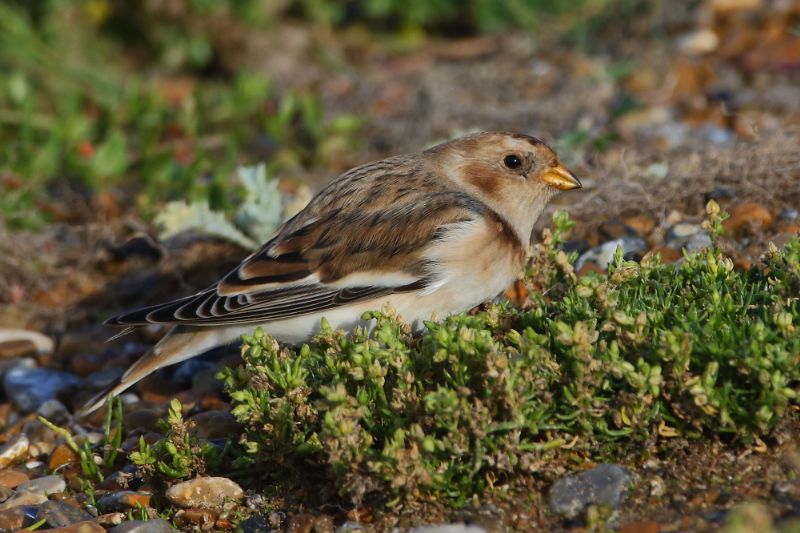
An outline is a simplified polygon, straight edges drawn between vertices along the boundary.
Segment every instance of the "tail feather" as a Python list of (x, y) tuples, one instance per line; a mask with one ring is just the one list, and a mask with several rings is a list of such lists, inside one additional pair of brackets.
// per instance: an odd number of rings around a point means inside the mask
[(93, 412), (104, 404), (109, 396), (116, 396), (150, 374), (159, 369), (185, 360), (233, 340), (221, 334), (221, 330), (214, 328), (205, 329), (189, 328), (182, 326), (175, 326), (158, 343), (131, 366), (120, 378), (113, 382), (87, 402), (76, 415), (80, 418)]

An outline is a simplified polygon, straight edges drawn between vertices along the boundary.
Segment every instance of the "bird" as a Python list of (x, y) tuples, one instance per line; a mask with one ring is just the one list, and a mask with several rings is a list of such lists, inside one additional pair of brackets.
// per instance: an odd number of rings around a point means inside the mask
[(127, 312), (105, 322), (129, 330), (158, 323), (172, 326), (165, 336), (114, 382), (86, 403), (78, 414), (86, 415), (156, 370), (191, 358), (219, 346), (232, 344), (258, 327), (285, 344), (304, 343), (319, 331), (324, 317), (333, 329), (349, 330), (365, 323), (362, 314), (389, 305), (416, 330), (424, 329), (424, 321), (465, 311), (502, 293), (518, 276), (523, 267), (535, 222), (551, 199), (559, 192), (582, 187), (580, 182), (545, 142), (524, 133), (482, 132), (459, 137), (416, 153), (391, 157), (358, 166), (335, 177), (316, 194), (302, 210), (279, 227), (267, 242), (214, 284), (196, 294)]

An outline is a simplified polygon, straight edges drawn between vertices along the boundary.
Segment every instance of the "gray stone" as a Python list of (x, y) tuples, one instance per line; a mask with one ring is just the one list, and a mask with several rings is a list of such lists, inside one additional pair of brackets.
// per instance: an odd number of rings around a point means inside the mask
[(150, 520), (135, 520), (124, 522), (114, 527), (109, 531), (112, 533), (165, 533), (175, 531), (170, 525), (169, 523), (161, 519), (152, 519)]
[(93, 519), (92, 515), (82, 509), (66, 503), (62, 501), (48, 500), (39, 507), (36, 517), (36, 521), (46, 520), (47, 525), (52, 528), (63, 527), (80, 522), (91, 520)]
[(709, 233), (705, 231), (700, 232), (696, 233), (689, 238), (685, 246), (686, 250), (689, 252), (694, 252), (705, 249), (711, 248), (713, 245)]
[(628, 236), (613, 240), (592, 248), (583, 253), (576, 262), (575, 269), (580, 270), (586, 263), (594, 263), (604, 270), (613, 261), (616, 250), (618, 246), (622, 248), (624, 259), (631, 259), (634, 254), (644, 253), (647, 249), (647, 245), (643, 239), (637, 237)]
[(698, 224), (687, 222), (678, 222), (668, 229), (665, 236), (665, 246), (679, 250), (686, 246), (686, 245), (692, 237), (699, 233), (705, 233), (705, 230)]
[(274, 530), (271, 526), (267, 517), (260, 515), (254, 515), (239, 524), (239, 530), (243, 533), (268, 533)]
[(555, 482), (550, 489), (549, 496), (550, 507), (553, 512), (570, 518), (575, 518), (588, 506), (597, 504), (617, 508), (627, 495), (632, 481), (630, 473), (623, 467), (613, 464), (602, 464), (590, 470), (576, 474), (567, 476)]
[(200, 508), (221, 510), (227, 502), (237, 502), (243, 499), (244, 493), (240, 486), (228, 478), (220, 477), (198, 477), (191, 480), (175, 484), (166, 491), (166, 498), (175, 505), (185, 508)]
[(66, 484), (63, 478), (57, 475), (49, 475), (27, 481), (17, 486), (16, 490), (18, 494), (24, 492), (46, 495), (62, 492), (66, 489)]
[(4, 510), (20, 506), (35, 506), (47, 501), (47, 497), (39, 493), (25, 492), (18, 492), (12, 496), (0, 505), (0, 510)]
[(100, 390), (105, 388), (123, 375), (126, 369), (121, 367), (109, 367), (90, 374), (83, 379), (82, 388), (90, 390)]
[(7, 397), (17, 408), (26, 413), (35, 411), (45, 402), (54, 398), (59, 392), (78, 385), (81, 380), (73, 374), (46, 368), (34, 368), (16, 367), (7, 371), (3, 379), (4, 389)]
[(783, 220), (787, 220), (792, 221), (797, 220), (800, 216), (800, 211), (794, 208), (788, 207), (784, 207), (779, 211), (778, 215), (778, 219)]
[(55, 424), (61, 424), (67, 421), (70, 417), (70, 413), (64, 404), (57, 400), (53, 399), (54, 400), (48, 400), (41, 404), (37, 410), (37, 414)]

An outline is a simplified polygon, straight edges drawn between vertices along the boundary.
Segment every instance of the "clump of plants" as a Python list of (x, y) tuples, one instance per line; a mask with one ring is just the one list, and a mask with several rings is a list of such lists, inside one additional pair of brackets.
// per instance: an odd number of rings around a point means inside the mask
[[(506, 304), (491, 305), (474, 314), (451, 316), (417, 338), (391, 309), (364, 314), (376, 325), (347, 334), (325, 327), (312, 342), (297, 349), (282, 346), (260, 330), (243, 340), (244, 366), (223, 372), (235, 416), (248, 428), (242, 439), (244, 454), (236, 460), (240, 468), (266, 467), (277, 476), (309, 467), (335, 481), (341, 493), (359, 500), (372, 491), (389, 489), (396, 497), (439, 495), (456, 503), (516, 473), (530, 472), (565, 449), (608, 452), (603, 443), (725, 433), (745, 445), (761, 443), (796, 401), (800, 379), (800, 335), (797, 328), (800, 287), (800, 241), (794, 239), (781, 251), (771, 245), (761, 267), (739, 272), (717, 248), (687, 255), (678, 265), (662, 265), (657, 256), (646, 256), (641, 263), (624, 261), (620, 252), (606, 274), (577, 277), (560, 245), (571, 222), (561, 213), (537, 250), (527, 277), (532, 296), (521, 310)], [(708, 227), (716, 239), (723, 220), (716, 205), (710, 205)]]

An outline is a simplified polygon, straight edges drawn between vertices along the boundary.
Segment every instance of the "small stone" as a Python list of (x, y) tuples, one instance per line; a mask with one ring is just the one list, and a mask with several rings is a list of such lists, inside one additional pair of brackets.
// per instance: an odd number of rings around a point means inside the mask
[(685, 247), (689, 240), (696, 234), (705, 232), (701, 226), (697, 224), (686, 222), (678, 222), (668, 229), (665, 236), (665, 246), (671, 248), (679, 250)]
[(552, 485), (549, 494), (549, 500), (552, 511), (568, 518), (575, 518), (588, 506), (598, 504), (616, 508), (627, 496), (632, 480), (630, 473), (624, 468), (618, 465), (610, 464), (602, 464), (590, 470), (561, 478)]
[(649, 480), (650, 488), (650, 496), (656, 498), (663, 497), (666, 493), (666, 484), (664, 480), (660, 476), (656, 476)]
[(16, 488), (19, 485), (29, 480), (29, 476), (25, 473), (14, 470), (0, 470), (0, 487), (12, 489)]
[(158, 421), (165, 416), (166, 412), (161, 408), (146, 408), (142, 407), (136, 409), (129, 413), (125, 413), (124, 420), (126, 429), (153, 430), (158, 429)]
[(316, 521), (316, 517), (310, 514), (304, 513), (297, 514), (290, 517), (287, 529), (287, 533), (311, 533)]
[(239, 524), (239, 530), (243, 533), (256, 533), (269, 532), (274, 530), (267, 517), (259, 515), (254, 515)]
[(24, 482), (17, 487), (17, 493), (25, 492), (46, 495), (62, 492), (66, 489), (66, 483), (62, 477), (57, 475), (49, 475)]
[(54, 400), (48, 400), (41, 404), (37, 410), (37, 415), (42, 417), (55, 424), (61, 424), (67, 421), (70, 417), (70, 413), (64, 404), (57, 400), (53, 399)]
[(678, 40), (678, 46), (681, 52), (691, 55), (698, 55), (710, 53), (717, 49), (719, 45), (719, 38), (714, 31), (707, 29), (702, 29), (683, 35)]
[(189, 526), (198, 526), (202, 529), (207, 529), (216, 522), (218, 514), (208, 509), (186, 509), (179, 512), (176, 516), (179, 526), (183, 528)]
[(659, 247), (652, 250), (652, 253), (661, 255), (660, 256), (662, 264), (666, 264), (675, 262), (682, 258), (683, 254), (678, 250), (672, 248), (664, 247)]
[(105, 533), (105, 529), (93, 520), (89, 520), (62, 527), (49, 529), (45, 530), (49, 533)]
[(36, 517), (37, 521), (45, 519), (50, 528), (64, 527), (81, 522), (92, 520), (94, 519), (89, 513), (82, 509), (61, 501), (50, 500), (45, 502), (40, 506)]
[(16, 367), (7, 371), (3, 379), (4, 389), (9, 400), (21, 411), (27, 413), (36, 411), (43, 403), (54, 398), (59, 393), (69, 388), (77, 386), (80, 382), (80, 378), (70, 373), (44, 368), (32, 368)]
[(628, 260), (633, 259), (638, 254), (644, 253), (648, 247), (642, 238), (628, 236), (608, 242), (590, 249), (580, 256), (575, 265), (575, 270), (580, 271), (585, 264), (592, 263), (596, 265), (602, 270), (606, 269), (613, 260), (617, 247), (621, 247), (623, 251), (623, 257)]
[(238, 502), (244, 497), (244, 493), (240, 486), (229, 479), (222, 477), (197, 477), (197, 478), (174, 485), (166, 491), (166, 497), (171, 503), (184, 508), (203, 508), (217, 510), (221, 510), (227, 502)]
[(112, 527), (121, 524), (125, 520), (126, 516), (124, 513), (118, 512), (114, 512), (112, 513), (102, 514), (95, 519), (98, 524), (105, 527)]
[(487, 533), (485, 528), (472, 524), (468, 525), (464, 524), (445, 524), (441, 525), (435, 525), (423, 526), (412, 529), (409, 533)]
[(149, 507), (152, 495), (146, 492), (130, 491), (120, 491), (105, 495), (97, 501), (97, 505), (98, 509), (104, 512), (113, 512), (111, 511), (123, 512), (141, 507)]
[(316, 522), (314, 528), (314, 533), (334, 533), (335, 529), (334, 526), (334, 522), (331, 516), (327, 515), (321, 515), (317, 517)]
[(711, 199), (719, 203), (733, 198), (737, 195), (734, 190), (728, 187), (722, 186), (718, 186), (703, 195), (704, 200), (704, 204), (707, 204)]
[(79, 455), (65, 443), (61, 443), (51, 452), (48, 462), (48, 469), (51, 471), (55, 471), (66, 465), (73, 464), (77, 464), (79, 461)]
[(49, 456), (56, 446), (53, 442), (45, 441), (39, 441), (30, 445), (29, 450), (29, 456), (33, 458), (37, 458), (41, 456)]
[(4, 487), (0, 487), (0, 503), (7, 501), (10, 498), (15, 494), (15, 491), (12, 489)]
[(712, 248), (713, 244), (710, 235), (705, 231), (701, 231), (691, 236), (686, 243), (685, 248), (688, 252), (695, 252), (706, 249)]
[(82, 388), (88, 390), (97, 391), (105, 388), (124, 374), (126, 368), (118, 367), (108, 367), (90, 374), (83, 379)]
[(52, 352), (54, 345), (54, 341), (49, 337), (38, 332), (34, 331), (18, 329), (0, 329), (0, 358), (14, 358), (33, 353), (48, 353)]
[(735, 234), (745, 227), (756, 225), (757, 226), (766, 227), (772, 224), (774, 218), (771, 212), (767, 208), (760, 204), (752, 202), (747, 202), (736, 205), (730, 209), (730, 217), (723, 222), (723, 226), (728, 233)]
[(654, 219), (645, 215), (634, 215), (636, 216), (627, 217), (622, 220), (624, 224), (632, 229), (641, 237), (646, 237), (652, 232), (656, 225)]
[(626, 237), (635, 237), (637, 234), (635, 230), (619, 219), (615, 219), (601, 223), (598, 229), (598, 233), (601, 240), (608, 241), (619, 239)]
[(0, 448), (0, 468), (5, 468), (15, 463), (23, 461), (28, 458), (28, 452), (30, 444), (28, 437), (24, 434), (19, 434)]
[(239, 435), (243, 431), (243, 427), (229, 411), (203, 411), (189, 418), (195, 423), (194, 431), (198, 437), (206, 439), (213, 439), (222, 438)]
[(656, 522), (650, 521), (642, 521), (638, 522), (632, 522), (625, 525), (619, 530), (619, 533), (659, 533), (660, 529), (660, 525)]
[(785, 207), (780, 210), (777, 217), (781, 220), (794, 221), (800, 218), (800, 211), (794, 208)]
[(152, 519), (150, 520), (135, 520), (124, 522), (118, 525), (110, 530), (111, 533), (166, 533), (175, 531), (170, 525), (169, 523), (161, 519)]
[(218, 366), (214, 363), (200, 359), (196, 359), (192, 358), (180, 364), (173, 375), (171, 381), (180, 387), (187, 388), (191, 387), (195, 376), (200, 373), (207, 370), (215, 370)]
[(24, 527), (26, 516), (24, 506), (19, 506), (0, 511), (0, 531), (7, 532), (16, 531)]
[(20, 506), (33, 506), (38, 505), (48, 500), (46, 496), (42, 494), (29, 492), (18, 492), (1, 504), (0, 505), (0, 510), (9, 509)]

